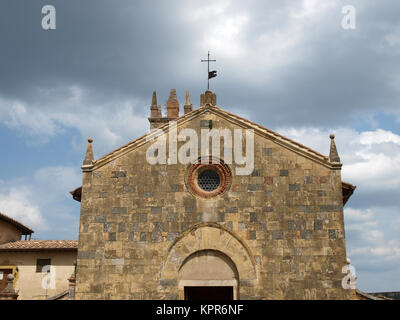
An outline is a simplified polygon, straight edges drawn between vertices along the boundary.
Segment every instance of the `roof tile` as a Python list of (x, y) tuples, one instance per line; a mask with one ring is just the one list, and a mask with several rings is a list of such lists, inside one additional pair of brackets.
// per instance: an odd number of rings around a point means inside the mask
[(0, 251), (28, 250), (46, 250), (51, 249), (49, 250), (64, 249), (69, 249), (69, 250), (78, 248), (78, 240), (22, 240), (20, 241), (11, 242), (4, 244), (0, 245)]

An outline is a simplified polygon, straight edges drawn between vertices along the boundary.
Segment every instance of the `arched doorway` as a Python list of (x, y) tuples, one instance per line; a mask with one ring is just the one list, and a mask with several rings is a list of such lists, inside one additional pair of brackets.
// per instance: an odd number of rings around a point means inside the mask
[(188, 260), (191, 255), (201, 251), (216, 251), (227, 257), (233, 264), (237, 270), (238, 275), (236, 280), (239, 284), (234, 292), (234, 299), (241, 299), (241, 295), (251, 297), (255, 296), (255, 288), (258, 284), (258, 274), (256, 262), (248, 246), (233, 232), (217, 223), (208, 222), (194, 225), (179, 236), (170, 246), (160, 266), (160, 283), (159, 290), (165, 297), (177, 296), (177, 299), (185, 299), (184, 286), (179, 286), (179, 272)]
[(189, 300), (232, 300), (237, 299), (238, 294), (238, 282), (239, 278), (237, 269), (233, 261), (225, 254), (216, 250), (202, 250), (193, 253), (184, 260), (179, 270), (178, 277), (178, 282), (179, 290), (184, 292), (184, 299)]

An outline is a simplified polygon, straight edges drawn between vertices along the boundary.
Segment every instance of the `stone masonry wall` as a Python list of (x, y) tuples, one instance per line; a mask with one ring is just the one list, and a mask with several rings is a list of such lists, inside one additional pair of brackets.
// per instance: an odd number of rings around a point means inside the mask
[[(182, 298), (176, 278), (164, 278), (163, 271), (177, 252), (182, 260), (189, 245), (196, 246), (201, 240), (186, 240), (191, 236), (200, 239), (208, 234), (204, 228), (220, 228), (220, 233), (209, 232), (214, 239), (210, 244), (229, 237), (236, 239), (235, 249), (225, 252), (238, 264), (254, 263), (255, 280), (245, 280), (240, 270), (250, 270), (248, 266), (237, 266), (239, 273), (239, 299), (347, 299), (351, 293), (341, 288), (341, 269), (346, 263), (345, 240), (340, 170), (332, 170), (283, 147), (264, 137), (255, 134), (255, 167), (251, 176), (235, 176), (235, 164), (229, 166), (232, 173), (232, 182), (228, 191), (220, 197), (206, 200), (195, 196), (188, 191), (185, 181), (188, 165), (149, 165), (146, 160), (146, 151), (149, 145), (144, 145), (93, 171), (83, 173), (83, 180), (78, 258), (76, 299), (175, 299)], [(213, 128), (223, 128), (234, 129), (239, 127), (210, 112), (199, 116), (182, 126), (200, 129), (201, 120), (212, 120)], [(174, 247), (176, 243), (181, 243), (179, 250)], [(203, 249), (208, 243), (203, 241)]]

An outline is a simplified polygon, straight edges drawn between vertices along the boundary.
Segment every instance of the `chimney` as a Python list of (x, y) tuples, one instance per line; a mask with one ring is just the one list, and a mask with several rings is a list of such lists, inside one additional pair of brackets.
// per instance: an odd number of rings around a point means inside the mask
[(167, 111), (167, 118), (173, 119), (179, 117), (179, 102), (178, 102), (175, 89), (171, 89), (169, 98), (166, 105)]
[(192, 111), (193, 109), (193, 105), (190, 101), (190, 98), (189, 91), (186, 91), (186, 99), (184, 107), (184, 114), (188, 114), (187, 113)]

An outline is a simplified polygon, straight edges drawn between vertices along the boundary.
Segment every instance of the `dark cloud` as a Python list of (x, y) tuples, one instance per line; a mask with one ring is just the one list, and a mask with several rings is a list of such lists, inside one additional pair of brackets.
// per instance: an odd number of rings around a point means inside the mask
[[(153, 89), (159, 90), (161, 102), (166, 100), (170, 88), (176, 88), (182, 101), (185, 89), (191, 89), (194, 103), (198, 104), (199, 95), (205, 86), (205, 66), (199, 62), (207, 54), (199, 49), (216, 43), (211, 41), (216, 34), (228, 32), (228, 37), (217, 36), (218, 48), (209, 47), (217, 61), (214, 66), (220, 75), (211, 82), (218, 95), (219, 104), (228, 109), (245, 109), (248, 115), (269, 126), (284, 125), (333, 125), (349, 123), (356, 112), (395, 111), (399, 101), (399, 86), (393, 85), (399, 75), (399, 43), (389, 43), (387, 37), (400, 31), (397, 14), (400, 6), (396, 1), (387, 1), (383, 4), (375, 1), (356, 1), (357, 17), (357, 30), (345, 31), (340, 27), (342, 1), (337, 1), (316, 13), (307, 13), (301, 2), (283, 1), (277, 3), (258, 1), (228, 3), (220, 9), (213, 7), (196, 21), (196, 14), (214, 2), (157, 1), (135, 2), (122, 0), (114, 1), (54, 1), (3, 1), (0, 16), (1, 23), (0, 34), (2, 40), (0, 90), (2, 96), (32, 102), (38, 99), (37, 88), (60, 88), (77, 85), (89, 91), (93, 103), (106, 100), (114, 101), (120, 98), (149, 100)], [(46, 4), (53, 4), (57, 11), (57, 28), (54, 32), (41, 30), (41, 7)], [(242, 27), (225, 25), (229, 29), (240, 28), (234, 38), (229, 40), (229, 30), (220, 30), (224, 18), (237, 17), (239, 14), (248, 18)], [(232, 43), (243, 49), (245, 56), (228, 54)], [(292, 18), (298, 13), (304, 13), (306, 17)], [(52, 100), (63, 99), (55, 92)], [(216, 20), (212, 20), (217, 11), (221, 11)], [(293, 43), (286, 48), (284, 43)]]

